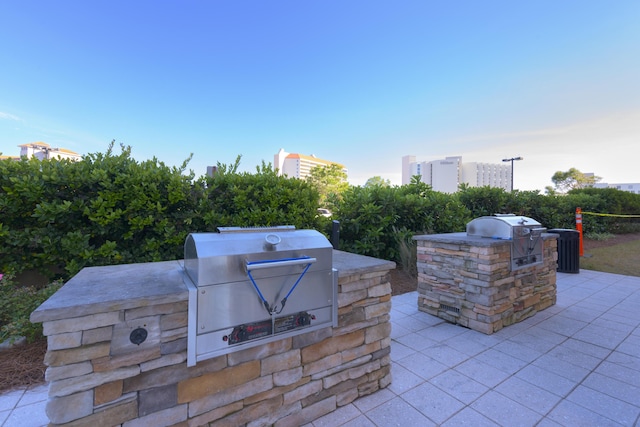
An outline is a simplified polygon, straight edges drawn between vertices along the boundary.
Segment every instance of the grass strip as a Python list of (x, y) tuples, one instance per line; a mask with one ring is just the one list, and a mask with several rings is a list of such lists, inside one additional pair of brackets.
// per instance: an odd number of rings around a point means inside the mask
[(640, 276), (640, 240), (638, 240), (606, 247), (596, 248), (588, 251), (580, 260), (580, 268), (585, 269), (612, 273), (633, 276)]

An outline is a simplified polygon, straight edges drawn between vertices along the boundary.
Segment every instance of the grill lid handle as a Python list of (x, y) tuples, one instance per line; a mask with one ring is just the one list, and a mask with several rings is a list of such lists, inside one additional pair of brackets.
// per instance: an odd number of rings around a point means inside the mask
[[(310, 267), (312, 263), (316, 262), (316, 258), (305, 256), (298, 258), (288, 258), (276, 260), (267, 260), (251, 262), (247, 261), (247, 273), (266, 310), (270, 315), (279, 314), (283, 311), (288, 298), (297, 286)], [(277, 305), (270, 306), (268, 302), (263, 295), (253, 277), (250, 271), (257, 269), (277, 267), (282, 266), (297, 265), (300, 264), (307, 264), (295, 283), (290, 289), (285, 297), (281, 301), (281, 307), (278, 309)]]
[(318, 260), (316, 258), (306, 257), (301, 257), (299, 258), (286, 258), (274, 260), (248, 261), (246, 267), (248, 271), (286, 266), (305, 264), (311, 264), (316, 262)]

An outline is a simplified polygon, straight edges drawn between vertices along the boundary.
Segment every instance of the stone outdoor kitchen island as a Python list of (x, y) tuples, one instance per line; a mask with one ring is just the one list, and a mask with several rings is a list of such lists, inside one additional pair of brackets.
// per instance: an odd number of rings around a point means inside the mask
[(416, 236), (417, 245), (418, 289), (418, 309), (451, 322), (487, 334), (491, 334), (505, 327), (523, 320), (554, 304), (556, 297), (557, 234), (542, 233), (542, 251), (543, 261), (537, 265), (526, 267), (513, 271), (510, 267), (510, 241), (466, 235), (467, 232)]
[(85, 268), (32, 314), (31, 321), (42, 322), (48, 341), (46, 379), (49, 383), (49, 398), (46, 411), (53, 426), (150, 426), (296, 426), (303, 425), (390, 384), (390, 325), (391, 289), (388, 272), (395, 267), (395, 263), (333, 250), (333, 265), (338, 271), (338, 326), (324, 328), (202, 361), (191, 367), (187, 365), (188, 295), (182, 261)]

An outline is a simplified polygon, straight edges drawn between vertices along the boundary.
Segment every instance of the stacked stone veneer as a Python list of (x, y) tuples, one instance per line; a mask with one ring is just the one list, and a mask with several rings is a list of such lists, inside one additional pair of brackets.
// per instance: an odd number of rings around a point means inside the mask
[(554, 304), (556, 299), (557, 234), (543, 234), (543, 264), (510, 271), (510, 242), (466, 235), (466, 232), (432, 235), (416, 236), (417, 244), (418, 288), (418, 309), (457, 324), (488, 334), (498, 331), (504, 327), (520, 321)]
[[(77, 426), (244, 426), (300, 426), (388, 385), (390, 381), (390, 322), (391, 290), (388, 271), (396, 266), (391, 262), (334, 251), (334, 267), (339, 269), (339, 319), (337, 328), (329, 327), (199, 362), (193, 367), (187, 368), (187, 291), (181, 263), (177, 261), (84, 269), (32, 314), (32, 321), (42, 322), (48, 342), (46, 379), (49, 383), (49, 400), (45, 409), (52, 425)], [(130, 332), (139, 327), (148, 330), (148, 338), (140, 346), (129, 342)]]

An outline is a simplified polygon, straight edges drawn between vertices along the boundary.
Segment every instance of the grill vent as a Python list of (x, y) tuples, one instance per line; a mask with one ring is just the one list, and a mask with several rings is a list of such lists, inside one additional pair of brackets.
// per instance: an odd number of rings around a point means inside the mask
[(460, 313), (460, 309), (456, 307), (451, 306), (444, 304), (440, 304), (440, 309), (458, 314)]

